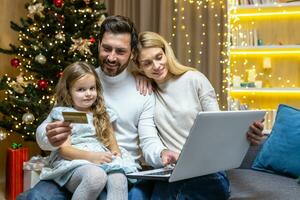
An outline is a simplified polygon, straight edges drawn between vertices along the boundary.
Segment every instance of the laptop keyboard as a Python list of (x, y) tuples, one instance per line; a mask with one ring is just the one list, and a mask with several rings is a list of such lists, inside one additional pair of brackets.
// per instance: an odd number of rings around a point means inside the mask
[(165, 170), (167, 171), (163, 171), (157, 172), (149, 173), (146, 175), (166, 175), (171, 174), (173, 170)]

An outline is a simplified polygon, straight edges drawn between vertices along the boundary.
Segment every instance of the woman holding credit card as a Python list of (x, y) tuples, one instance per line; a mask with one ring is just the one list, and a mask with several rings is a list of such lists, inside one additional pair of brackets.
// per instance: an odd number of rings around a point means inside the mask
[[(135, 59), (137, 66), (137, 70), (151, 79), (156, 101), (154, 119), (162, 141), (167, 148), (178, 153), (180, 153), (195, 119), (198, 113), (204, 111), (218, 111), (219, 108), (214, 89), (211, 84), (205, 76), (194, 68), (185, 66), (179, 63), (175, 57), (173, 51), (165, 39), (158, 34), (153, 32), (143, 32), (139, 34), (137, 57)], [(229, 189), (229, 182), (226, 176), (223, 172), (212, 174), (171, 183), (164, 181), (154, 181), (154, 187), (152, 199), (187, 199), (228, 199), (230, 194)], [(250, 126), (247, 135), (250, 141), (254, 143), (259, 143), (263, 137), (262, 132), (263, 126), (261, 122), (256, 122)], [(142, 184), (140, 188), (136, 187), (136, 192), (144, 193)]]
[[(125, 149), (119, 148), (113, 130), (111, 122), (118, 118), (111, 110), (105, 108), (102, 92), (102, 87), (99, 79), (94, 69), (94, 67), (84, 62), (76, 62), (65, 68), (56, 88), (56, 104), (49, 115), (53, 121), (65, 121), (69, 122), (72, 129), (68, 140), (64, 143), (56, 150), (51, 152), (49, 166), (43, 169), (40, 178), (43, 180), (54, 180), (57, 184), (66, 188), (73, 193), (72, 199), (96, 199), (105, 187), (107, 192), (107, 199), (128, 199), (127, 179), (125, 173), (133, 172), (137, 170), (136, 165), (134, 161)], [(84, 160), (72, 159), (68, 157), (72, 150), (71, 146), (89, 152)]]

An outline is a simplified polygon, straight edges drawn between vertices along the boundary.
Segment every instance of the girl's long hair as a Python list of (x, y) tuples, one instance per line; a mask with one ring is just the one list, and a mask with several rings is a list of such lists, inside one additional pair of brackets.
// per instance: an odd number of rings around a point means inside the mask
[(106, 111), (103, 95), (102, 87), (98, 76), (93, 66), (85, 62), (80, 61), (69, 65), (65, 69), (62, 76), (59, 81), (56, 87), (56, 91), (55, 95), (56, 101), (56, 106), (60, 106), (73, 107), (73, 102), (71, 97), (70, 90), (73, 84), (79, 79), (85, 75), (90, 74), (95, 77), (97, 95), (96, 100), (91, 107), (91, 111), (93, 114), (93, 125), (94, 123), (97, 138), (106, 146), (109, 146), (111, 143), (111, 136), (113, 133), (113, 131), (108, 114)]

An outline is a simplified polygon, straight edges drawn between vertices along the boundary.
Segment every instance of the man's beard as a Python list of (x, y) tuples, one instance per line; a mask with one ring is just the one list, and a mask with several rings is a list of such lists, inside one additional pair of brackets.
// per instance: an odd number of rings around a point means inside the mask
[[(111, 63), (112, 62), (107, 61), (107, 59), (100, 63), (101, 66), (100, 66), (102, 70), (106, 75), (111, 76), (116, 76), (118, 75), (126, 69), (130, 61), (129, 59), (126, 63), (125, 62), (122, 66), (119, 62)], [(113, 64), (114, 67), (112, 69), (108, 67), (105, 67), (105, 65), (108, 66), (112, 65)]]

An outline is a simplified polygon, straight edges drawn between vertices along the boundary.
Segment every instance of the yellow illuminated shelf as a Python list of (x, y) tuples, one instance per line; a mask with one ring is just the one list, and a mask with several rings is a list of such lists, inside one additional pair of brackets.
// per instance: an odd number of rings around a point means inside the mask
[(230, 49), (230, 55), (274, 55), (286, 55), (293, 56), (291, 55), (299, 56), (300, 54), (300, 45), (272, 45), (268, 46), (252, 46), (244, 47), (240, 46), (232, 47)]
[(263, 4), (239, 6), (236, 6), (231, 9), (230, 12), (231, 19), (240, 18), (252, 18), (254, 17), (261, 18), (273, 16), (283, 17), (287, 16), (300, 17), (300, 3), (296, 2), (292, 3), (285, 3), (279, 4), (281, 3), (275, 4)]
[(237, 88), (232, 88), (229, 90), (229, 94), (230, 98), (237, 100), (242, 104), (243, 104), (247, 105), (249, 109), (265, 109), (269, 110), (273, 109), (277, 109), (278, 105), (281, 104), (285, 104), (296, 107), (300, 107), (300, 88), (248, 88), (243, 89)]
[(299, 98), (300, 100), (300, 88), (231, 88), (229, 91), (230, 95), (236, 98), (242, 97), (245, 96), (254, 96), (258, 98), (261, 98), (262, 96), (266, 98), (269, 98), (273, 96), (277, 97), (281, 96), (288, 97)]

